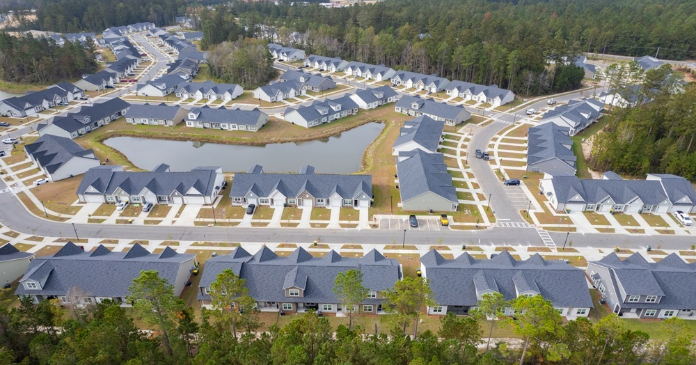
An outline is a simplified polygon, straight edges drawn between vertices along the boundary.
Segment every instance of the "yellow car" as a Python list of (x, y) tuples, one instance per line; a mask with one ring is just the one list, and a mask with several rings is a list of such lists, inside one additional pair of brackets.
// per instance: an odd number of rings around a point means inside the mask
[(441, 214), (440, 218), (440, 222), (442, 225), (443, 226), (448, 226), (449, 222), (448, 220), (448, 216), (445, 214)]

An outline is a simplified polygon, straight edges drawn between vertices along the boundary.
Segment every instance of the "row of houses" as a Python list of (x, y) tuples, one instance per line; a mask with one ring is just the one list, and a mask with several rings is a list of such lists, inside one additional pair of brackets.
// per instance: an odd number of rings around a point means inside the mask
[(310, 128), (352, 115), (357, 114), (359, 109), (358, 104), (354, 102), (352, 98), (348, 95), (343, 96), (335, 99), (326, 99), (323, 101), (315, 100), (308, 106), (299, 106), (295, 108), (290, 107), (286, 109), (284, 116), (284, 120), (293, 124), (299, 125), (306, 128)]
[(254, 98), (268, 102), (276, 102), (297, 97), (295, 96), (305, 95), (307, 91), (320, 92), (326, 91), (336, 87), (336, 82), (330, 77), (324, 77), (320, 75), (314, 75), (300, 71), (289, 70), (281, 75), (278, 82), (273, 82), (268, 85), (257, 88), (252, 93)]
[(81, 106), (79, 110), (62, 117), (54, 117), (52, 121), (48, 124), (40, 124), (37, 128), (40, 136), (49, 135), (53, 135), (70, 139), (76, 138), (102, 126), (108, 124), (124, 115), (130, 107), (130, 104), (119, 98), (115, 98), (99, 103), (95, 103), (90, 106)]
[(49, 38), (54, 40), (58, 46), (64, 46), (66, 42), (70, 42), (74, 43), (78, 42), (85, 46), (87, 46), (90, 41), (98, 47), (99, 43), (95, 33), (83, 32), (85, 33), (66, 33), (62, 35), (53, 34), (51, 35), (43, 35), (44, 38)]
[(447, 125), (454, 126), (463, 123), (471, 118), (471, 114), (461, 105), (452, 105), (442, 102), (438, 102), (432, 99), (427, 99), (416, 96), (407, 95), (400, 98), (395, 105), (395, 111), (412, 116), (427, 116), (435, 120), (442, 121)]
[(144, 22), (123, 26), (111, 27), (104, 30), (102, 34), (102, 38), (106, 40), (106, 39), (117, 38), (125, 37), (130, 34), (153, 29), (156, 28), (155, 24), (151, 22)]
[[(168, 65), (166, 74), (153, 80), (138, 84), (136, 94), (139, 96), (164, 97), (174, 93), (181, 88), (183, 88), (183, 84), (190, 81), (197, 75), (200, 66), (198, 61), (190, 58), (184, 58), (176, 61)], [(211, 89), (206, 84), (198, 83), (198, 86), (189, 86), (187, 93), (192, 92), (201, 91), (200, 95), (202, 99), (204, 94), (207, 90), (203, 90), (203, 88)], [(223, 94), (220, 99), (225, 99)], [(216, 98), (221, 94), (215, 94)], [(194, 90), (197, 87), (199, 88)]]
[(47, 89), (35, 92), (30, 92), (22, 96), (8, 98), (0, 101), (0, 115), (14, 117), (24, 117), (33, 116), (42, 111), (47, 110), (62, 104), (66, 104), (74, 100), (84, 97), (83, 89), (70, 83), (64, 82), (62, 83), (50, 86)]
[(166, 45), (166, 49), (171, 51), (176, 54), (178, 59), (192, 59), (203, 62), (207, 58), (207, 54), (198, 50), (197, 46), (190, 42), (202, 37), (202, 32), (196, 32), (200, 34), (192, 33), (187, 39), (186, 34), (188, 33), (184, 33), (183, 37), (172, 35), (168, 33), (158, 33), (157, 37), (159, 37), (158, 44)]
[(553, 109), (546, 112), (541, 118), (540, 123), (553, 123), (559, 126), (568, 128), (568, 135), (573, 136), (588, 127), (592, 124), (597, 122), (604, 112), (604, 102), (589, 98), (585, 99), (570, 99), (567, 104), (557, 106)]
[[(549, 301), (561, 315), (570, 319), (587, 316), (594, 307), (589, 290), (597, 290), (613, 312), (625, 318), (666, 318), (677, 317), (692, 319), (696, 304), (696, 264), (689, 264), (674, 253), (656, 263), (647, 262), (638, 252), (623, 260), (613, 253), (589, 264), (586, 272), (561, 260), (548, 260), (537, 254), (525, 260), (517, 260), (505, 250), (488, 259), (474, 258), (466, 252), (453, 259), (446, 259), (435, 249), (420, 258), (420, 274), (428, 279), (436, 305), (426, 308), (429, 315), (455, 314), (468, 315), (476, 308), (486, 294), (499, 293), (508, 301), (524, 296), (540, 296)], [(280, 256), (264, 246), (253, 254), (238, 246), (230, 254), (213, 257), (207, 261), (197, 288), (197, 298), (203, 307), (211, 307), (210, 287), (221, 271), (230, 269), (245, 282), (251, 297), (255, 299), (257, 309), (264, 312), (300, 313), (313, 310), (329, 313), (346, 313), (333, 289), (337, 274), (353, 269), (361, 271), (367, 294), (355, 312), (383, 314), (383, 294), (403, 278), (403, 269), (396, 259), (388, 259), (374, 249), (361, 257), (344, 257), (332, 250), (322, 257), (315, 257), (300, 247), (287, 256)], [(193, 254), (181, 254), (168, 247), (155, 255), (136, 242), (127, 252), (114, 252), (101, 245), (89, 252), (69, 241), (55, 255), (33, 258), (32, 254), (20, 252), (8, 244), (0, 248), (0, 263), (5, 281), (10, 282), (23, 274), (15, 294), (33, 298), (35, 302), (57, 298), (62, 304), (90, 305), (109, 299), (128, 307), (128, 288), (142, 270), (154, 270), (172, 285), (175, 295), (180, 295), (197, 265)], [(504, 311), (507, 316), (515, 315), (510, 307)]]
[(117, 84), (133, 75), (135, 70), (140, 64), (142, 60), (141, 55), (128, 39), (124, 38), (110, 39), (104, 43), (104, 47), (109, 47), (117, 58), (117, 62), (108, 63), (105, 69), (93, 74), (87, 75), (83, 75), (81, 80), (77, 81), (75, 85), (86, 91), (101, 91), (108, 88), (114, 88)]
[(304, 60), (306, 55), (304, 50), (301, 50), (290, 47), (284, 47), (278, 44), (270, 43), (268, 46), (270, 52), (273, 58), (283, 61), (293, 61)]
[(610, 171), (604, 174), (602, 179), (581, 179), (575, 176), (546, 174), (540, 182), (540, 189), (551, 205), (556, 211), (577, 212), (591, 211), (600, 213), (621, 212), (630, 214), (639, 213), (650, 213), (659, 214), (680, 211), (687, 213), (696, 213), (696, 192), (692, 184), (683, 177), (669, 174), (648, 174), (646, 180), (626, 180)]
[(43, 135), (34, 142), (25, 146), (25, 150), (29, 158), (50, 181), (57, 181), (82, 174), (92, 168), (100, 165), (100, 161), (96, 157), (93, 150), (87, 150), (82, 147), (70, 139), (53, 135)]

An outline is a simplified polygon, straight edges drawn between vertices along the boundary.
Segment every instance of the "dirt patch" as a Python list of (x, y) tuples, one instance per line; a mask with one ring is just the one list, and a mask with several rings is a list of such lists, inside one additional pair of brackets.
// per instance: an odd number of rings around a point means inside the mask
[(79, 206), (71, 206), (77, 199), (76, 191), (81, 181), (82, 176), (79, 176), (41, 185), (33, 189), (32, 188), (32, 193), (42, 202), (46, 208), (52, 211), (65, 214), (75, 214), (82, 208)]
[[(593, 142), (596, 136), (603, 132), (603, 130), (599, 130), (597, 133), (586, 139), (581, 143), (582, 149), (583, 154), (586, 161), (590, 159), (592, 151), (593, 146)], [(587, 170), (591, 175), (593, 179), (602, 179), (602, 173), (592, 170), (588, 166)]]

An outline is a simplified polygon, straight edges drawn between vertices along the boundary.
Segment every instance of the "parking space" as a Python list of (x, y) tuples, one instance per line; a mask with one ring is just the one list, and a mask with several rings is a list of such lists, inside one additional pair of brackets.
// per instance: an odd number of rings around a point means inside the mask
[(512, 204), (515, 209), (519, 210), (526, 210), (529, 206), (530, 201), (523, 189), (519, 186), (504, 186), (505, 192)]
[(411, 230), (434, 231), (440, 231), (442, 228), (439, 221), (439, 217), (421, 217), (417, 216), (418, 227), (411, 227), (409, 221), (408, 216), (405, 215), (400, 217), (383, 218), (379, 220), (379, 229), (398, 230)]

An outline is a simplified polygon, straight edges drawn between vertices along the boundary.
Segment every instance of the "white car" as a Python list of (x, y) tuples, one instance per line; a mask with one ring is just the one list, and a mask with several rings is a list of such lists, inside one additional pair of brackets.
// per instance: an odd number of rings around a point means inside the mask
[(532, 108), (533, 109), (527, 109), (526, 112), (527, 115), (532, 115), (536, 113), (536, 110)]
[(33, 182), (35, 183), (32, 183), (36, 186), (38, 186), (49, 182), (51, 180), (45, 179), (39, 179)]
[(3, 139), (2, 142), (4, 144), (15, 144), (19, 143), (19, 140), (15, 138), (5, 138), (7, 139)]
[(548, 105), (553, 105), (557, 103), (558, 102), (554, 99), (549, 99), (547, 102)]
[(128, 206), (129, 202), (125, 201), (121, 201), (123, 202), (119, 202), (116, 207), (117, 211), (122, 211)]
[(681, 211), (676, 211), (675, 216), (679, 221), (681, 223), (685, 226), (691, 226), (693, 223), (692, 219), (688, 216), (690, 215), (685, 214)]

